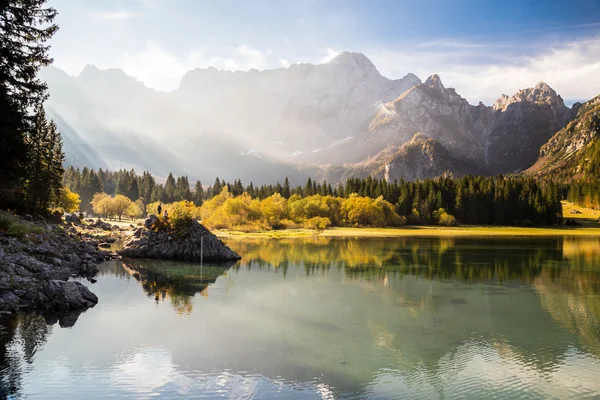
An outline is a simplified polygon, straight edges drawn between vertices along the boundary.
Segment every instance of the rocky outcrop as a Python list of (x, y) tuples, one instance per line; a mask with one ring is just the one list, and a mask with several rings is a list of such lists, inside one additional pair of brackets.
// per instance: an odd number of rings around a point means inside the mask
[(190, 221), (190, 225), (177, 231), (169, 229), (156, 230), (152, 229), (158, 217), (151, 215), (145, 222), (144, 227), (138, 229), (124, 244), (123, 249), (118, 252), (124, 257), (162, 259), (189, 261), (202, 261), (221, 262), (239, 260), (241, 257), (229, 248), (224, 243), (197, 221)]
[(583, 176), (592, 179), (600, 178), (597, 173), (600, 162), (598, 158), (600, 143), (600, 95), (583, 104), (574, 104), (573, 109), (576, 114), (573, 119), (564, 128), (559, 131), (545, 144), (540, 148), (538, 161), (525, 172), (542, 176), (549, 175), (566, 180)]
[(380, 156), (385, 157), (384, 167), (369, 175), (380, 178), (384, 178), (389, 181), (404, 179), (405, 180), (415, 180), (430, 179), (446, 175), (457, 177), (462, 176), (477, 167), (473, 165), (468, 165), (464, 159), (458, 159), (451, 155), (444, 146), (438, 141), (418, 132), (410, 141), (402, 145), (394, 152), (392, 148), (390, 151), (385, 150)]
[(39, 223), (31, 226), (37, 228), (20, 239), (0, 232), (0, 312), (12, 312), (23, 310), (59, 311), (63, 312), (83, 310), (96, 304), (98, 299), (88, 288), (79, 282), (67, 280), (74, 276), (86, 276), (91, 279), (98, 271), (96, 264), (109, 258), (109, 254), (98, 250), (96, 243), (67, 233), (64, 229), (55, 225)]

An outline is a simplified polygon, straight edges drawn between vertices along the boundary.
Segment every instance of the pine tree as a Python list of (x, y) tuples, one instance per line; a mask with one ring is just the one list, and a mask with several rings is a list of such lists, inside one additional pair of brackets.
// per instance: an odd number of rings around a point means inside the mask
[(201, 180), (197, 180), (195, 185), (194, 192), (193, 200), (196, 206), (201, 206), (204, 200), (204, 190), (200, 181)]
[(37, 73), (41, 67), (48, 65), (53, 61), (47, 54), (49, 47), (45, 44), (57, 30), (59, 26), (52, 24), (57, 12), (52, 8), (42, 8), (46, 0), (3, 0), (0, 4), (0, 153), (0, 206), (14, 205), (19, 196), (20, 188), (26, 169), (26, 165), (32, 154), (28, 149), (26, 134), (34, 128), (35, 115), (30, 114), (31, 109), (39, 108), (47, 96), (47, 86), (37, 78)]
[(281, 192), (282, 197), (286, 198), (287, 200), (291, 196), (289, 180), (288, 181), (288, 177), (286, 177), (282, 189), (282, 194)]
[(54, 122), (48, 122), (43, 108), (40, 104), (37, 110), (34, 127), (27, 135), (26, 142), (28, 149), (28, 156), (27, 165), (25, 170), (27, 179), (25, 183), (26, 193), (26, 206), (29, 212), (44, 212), (53, 198), (59, 196), (62, 185), (64, 170), (62, 165), (64, 160), (64, 154), (62, 150), (62, 140)]
[(169, 173), (169, 174), (164, 187), (165, 197), (164, 201), (168, 203), (175, 201), (176, 183), (172, 173)]

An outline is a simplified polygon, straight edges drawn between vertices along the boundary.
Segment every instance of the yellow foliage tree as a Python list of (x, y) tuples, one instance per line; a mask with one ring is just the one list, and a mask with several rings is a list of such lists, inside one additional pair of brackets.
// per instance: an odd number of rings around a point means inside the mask
[(60, 195), (58, 199), (58, 207), (63, 208), (65, 212), (70, 213), (78, 210), (81, 202), (80, 197), (77, 193), (72, 192), (70, 189), (65, 187), (61, 191)]
[(114, 214), (118, 217), (119, 221), (121, 221), (122, 215), (126, 213), (129, 207), (132, 203), (132, 201), (127, 197), (123, 195), (119, 194), (112, 199), (112, 203)]
[(287, 218), (287, 200), (277, 193), (260, 202), (260, 213), (262, 217), (268, 225), (272, 228), (281, 228), (281, 220)]
[(110, 218), (113, 214), (113, 210), (112, 197), (105, 193), (96, 193), (93, 197), (91, 202), (92, 208), (95, 213), (100, 216), (104, 216), (106, 218)]
[(135, 201), (137, 202), (131, 202), (127, 210), (127, 215), (133, 220), (142, 217), (144, 214), (143, 208), (143, 204), (144, 203), (139, 200)]

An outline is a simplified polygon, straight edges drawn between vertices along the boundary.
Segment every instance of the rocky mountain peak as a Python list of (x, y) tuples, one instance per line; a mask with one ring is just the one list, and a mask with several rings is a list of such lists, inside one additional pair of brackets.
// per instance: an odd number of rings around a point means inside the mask
[(80, 72), (80, 76), (91, 75), (95, 74), (99, 72), (99, 70), (95, 65), (91, 64), (87, 64), (83, 69), (81, 73)]
[(370, 59), (361, 53), (355, 52), (350, 52), (344, 51), (339, 54), (326, 64), (333, 65), (345, 66), (348, 68), (355, 69), (363, 71), (372, 72), (376, 72), (379, 74), (375, 66)]
[(563, 99), (549, 85), (544, 82), (539, 82), (532, 88), (521, 89), (511, 97), (504, 94), (499, 98), (496, 101), (493, 106), (493, 110), (505, 111), (509, 105), (516, 103), (533, 103), (539, 105), (548, 105), (557, 111), (562, 115), (566, 109)]
[(438, 91), (443, 91), (445, 88), (439, 76), (440, 75), (434, 74), (427, 78), (427, 79), (424, 84)]

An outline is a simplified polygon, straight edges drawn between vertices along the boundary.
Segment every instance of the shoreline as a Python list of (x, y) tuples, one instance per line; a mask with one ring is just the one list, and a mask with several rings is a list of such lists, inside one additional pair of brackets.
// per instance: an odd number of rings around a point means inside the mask
[(567, 236), (600, 237), (600, 225), (592, 227), (588, 226), (569, 227), (565, 226), (557, 227), (520, 227), (498, 226), (457, 226), (453, 227), (433, 226), (409, 226), (393, 228), (367, 228), (339, 227), (329, 228), (321, 231), (306, 229), (275, 230), (256, 232), (246, 232), (226, 230), (214, 230), (214, 234), (221, 239), (234, 239), (261, 238), (270, 239), (293, 238), (326, 237), (345, 237), (349, 238), (368, 237), (378, 238), (403, 237), (407, 238), (414, 237), (548, 237)]

